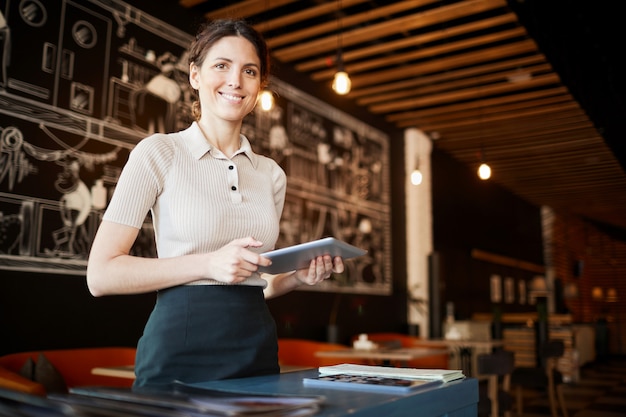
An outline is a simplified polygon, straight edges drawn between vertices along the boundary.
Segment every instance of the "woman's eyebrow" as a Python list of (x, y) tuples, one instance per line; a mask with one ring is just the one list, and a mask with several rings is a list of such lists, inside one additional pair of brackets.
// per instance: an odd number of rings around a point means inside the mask
[[(226, 62), (232, 63), (233, 61), (232, 59), (224, 57), (219, 57), (219, 56), (212, 59), (215, 61), (228, 61)], [(253, 62), (251, 62), (243, 65), (246, 67), (254, 67), (258, 69), (260, 67), (257, 63)]]
[(251, 62), (246, 64), (245, 63), (244, 67), (253, 67), (257, 69), (261, 68), (259, 66), (259, 65), (253, 62)]

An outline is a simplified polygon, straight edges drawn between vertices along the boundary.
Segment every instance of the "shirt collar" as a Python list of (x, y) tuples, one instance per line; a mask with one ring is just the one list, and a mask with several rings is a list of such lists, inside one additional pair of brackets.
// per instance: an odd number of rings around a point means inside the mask
[[(198, 160), (202, 158), (205, 154), (210, 153), (212, 149), (212, 145), (206, 141), (202, 132), (197, 122), (194, 121), (190, 127), (180, 132), (185, 140), (185, 142), (193, 157)], [(256, 169), (258, 165), (258, 156), (253, 151), (249, 140), (242, 134), (240, 135), (241, 145), (239, 150), (235, 155), (242, 153), (249, 158), (254, 168)]]

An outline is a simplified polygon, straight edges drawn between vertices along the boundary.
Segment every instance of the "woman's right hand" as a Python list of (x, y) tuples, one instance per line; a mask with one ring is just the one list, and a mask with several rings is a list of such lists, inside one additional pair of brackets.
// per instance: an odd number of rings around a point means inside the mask
[(210, 260), (207, 265), (207, 277), (222, 282), (230, 284), (238, 283), (243, 281), (257, 271), (260, 266), (270, 266), (272, 261), (248, 249), (252, 247), (261, 247), (264, 243), (251, 237), (247, 237), (234, 240), (216, 251), (209, 254)]

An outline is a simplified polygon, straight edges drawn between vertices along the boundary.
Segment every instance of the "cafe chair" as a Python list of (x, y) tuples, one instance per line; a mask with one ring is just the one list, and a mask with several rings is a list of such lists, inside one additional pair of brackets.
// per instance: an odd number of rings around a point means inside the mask
[(136, 348), (126, 347), (96, 347), (87, 348), (49, 350), (22, 352), (8, 354), (0, 357), (0, 388), (36, 395), (44, 396), (53, 392), (66, 392), (70, 388), (80, 386), (96, 386), (129, 387), (134, 383), (131, 379), (92, 374), (93, 369), (99, 367), (110, 367), (134, 365)]
[(486, 384), (480, 383), (479, 392), (478, 416), (484, 416), (497, 417), (501, 415), (506, 416), (510, 416), (514, 401), (513, 396), (510, 391), (511, 387), (511, 374), (514, 368), (514, 353), (506, 350), (498, 350), (491, 353), (485, 353), (477, 355), (477, 366), (478, 378), (482, 380), (486, 377)]
[(544, 366), (532, 367), (518, 367), (514, 369), (511, 375), (511, 385), (515, 388), (516, 398), (516, 410), (518, 415), (523, 414), (523, 406), (524, 390), (538, 390), (543, 392), (547, 391), (550, 407), (552, 417), (559, 417), (557, 409), (557, 401), (563, 415), (563, 417), (568, 417), (567, 409), (565, 405), (563, 391), (563, 376), (557, 369), (557, 362), (559, 358), (563, 356), (565, 349), (563, 340), (549, 340), (540, 349), (538, 353), (542, 359), (541, 363), (545, 364)]

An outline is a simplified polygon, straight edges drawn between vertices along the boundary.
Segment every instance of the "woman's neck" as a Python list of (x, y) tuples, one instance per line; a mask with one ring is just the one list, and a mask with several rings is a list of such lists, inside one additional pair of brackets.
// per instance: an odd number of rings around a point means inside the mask
[(237, 123), (229, 123), (224, 121), (216, 122), (201, 119), (198, 123), (203, 134), (208, 143), (213, 147), (220, 150), (223, 154), (229, 158), (233, 156), (240, 148), (241, 144), (240, 138), (241, 126), (241, 122)]

